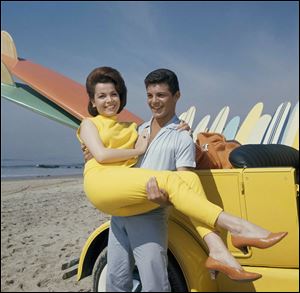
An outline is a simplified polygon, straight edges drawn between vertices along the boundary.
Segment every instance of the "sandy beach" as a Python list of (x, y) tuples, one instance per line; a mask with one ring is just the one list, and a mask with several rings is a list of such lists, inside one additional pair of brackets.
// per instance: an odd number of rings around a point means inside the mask
[(61, 268), (62, 264), (79, 257), (82, 248), (90, 233), (102, 223), (108, 220), (109, 216), (101, 213), (92, 206), (84, 195), (82, 176), (72, 177), (44, 178), (17, 180), (1, 180), (1, 292), (83, 292), (92, 291), (92, 277), (90, 276), (77, 283), (76, 276), (66, 280), (62, 279), (63, 272)]

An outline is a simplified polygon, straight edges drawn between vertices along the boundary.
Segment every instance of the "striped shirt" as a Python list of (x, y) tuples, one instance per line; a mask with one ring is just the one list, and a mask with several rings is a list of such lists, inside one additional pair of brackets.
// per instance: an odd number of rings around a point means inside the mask
[[(175, 170), (181, 167), (189, 167), (193, 168), (196, 166), (195, 161), (195, 146), (193, 140), (187, 131), (178, 131), (176, 128), (180, 122), (179, 118), (175, 114), (172, 119), (159, 131), (148, 147), (148, 148), (144, 155), (140, 157), (138, 163), (134, 166), (136, 167), (159, 170)], [(151, 121), (146, 122), (139, 127), (139, 133), (148, 128), (150, 133), (152, 119)]]

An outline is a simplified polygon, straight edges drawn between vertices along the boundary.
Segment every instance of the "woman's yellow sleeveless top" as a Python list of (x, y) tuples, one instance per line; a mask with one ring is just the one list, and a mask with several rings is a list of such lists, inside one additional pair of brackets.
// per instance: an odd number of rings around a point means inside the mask
[[(97, 117), (88, 117), (95, 125), (99, 131), (99, 135), (103, 144), (106, 148), (123, 149), (133, 149), (138, 136), (136, 123), (118, 122), (116, 116), (108, 117), (98, 115)], [(118, 166), (131, 167), (137, 162), (137, 158), (133, 158), (122, 161), (111, 163), (98, 163), (94, 158), (86, 162), (84, 169), (84, 175), (90, 170), (94, 168), (113, 166)], [(82, 144), (82, 141), (79, 135), (80, 131), (80, 126), (77, 131), (77, 137)]]

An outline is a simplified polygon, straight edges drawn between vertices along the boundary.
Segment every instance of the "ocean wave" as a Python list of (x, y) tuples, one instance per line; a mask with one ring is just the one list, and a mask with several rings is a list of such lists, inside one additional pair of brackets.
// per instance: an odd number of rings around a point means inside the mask
[(35, 164), (11, 165), (3, 165), (5, 164), (1, 165), (1, 168), (47, 168), (45, 169), (49, 168), (53, 169), (54, 168), (59, 168), (76, 169), (81, 169), (83, 168), (83, 164)]
[(76, 175), (82, 175), (83, 171), (83, 166), (78, 164), (74, 165), (60, 165), (57, 167), (52, 168), (55, 165), (50, 165), (50, 167), (47, 163), (45, 167), (37, 167), (36, 165), (32, 166), (22, 166), (10, 167), (12, 166), (5, 167), (1, 166), (1, 178), (6, 178), (27, 177), (38, 177), (53, 176)]

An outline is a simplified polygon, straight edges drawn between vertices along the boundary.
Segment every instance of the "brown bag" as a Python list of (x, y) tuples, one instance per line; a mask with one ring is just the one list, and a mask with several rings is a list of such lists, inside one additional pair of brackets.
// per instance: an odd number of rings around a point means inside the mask
[(229, 160), (229, 155), (231, 151), (241, 145), (238, 141), (232, 140), (227, 141), (225, 137), (221, 134), (217, 133), (210, 133), (202, 132), (197, 135), (196, 146), (196, 169), (222, 169), (233, 168), (233, 167)]

